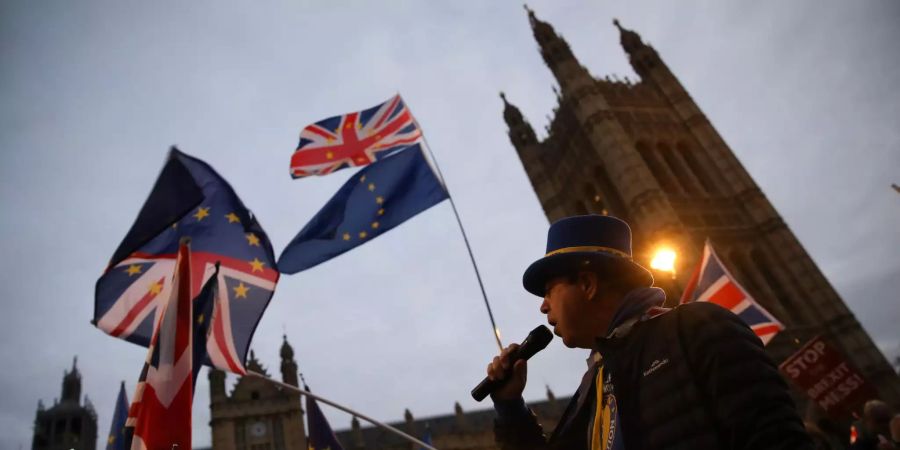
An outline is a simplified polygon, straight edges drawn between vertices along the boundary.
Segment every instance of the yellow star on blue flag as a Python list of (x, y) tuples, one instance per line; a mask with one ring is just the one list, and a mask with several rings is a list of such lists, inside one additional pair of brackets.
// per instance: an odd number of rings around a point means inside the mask
[(127, 450), (129, 445), (126, 441), (125, 428), (128, 412), (129, 404), (123, 380), (121, 384), (114, 411), (106, 448), (106, 450)]
[(339, 190), (287, 246), (280, 256), (277, 265), (280, 272), (291, 274), (310, 268), (346, 252), (387, 232), (415, 215), (448, 198), (447, 191), (425, 158), (421, 146), (417, 144), (371, 164), (362, 169), (342, 186)]

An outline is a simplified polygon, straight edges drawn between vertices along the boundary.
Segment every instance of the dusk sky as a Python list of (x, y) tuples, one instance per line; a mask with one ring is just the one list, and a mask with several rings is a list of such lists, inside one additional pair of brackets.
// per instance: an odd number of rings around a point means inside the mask
[[(267, 231), (277, 254), (355, 170), (292, 181), (287, 166), (301, 127), (325, 117), (369, 107), (400, 92), (422, 126), (463, 219), (505, 342), (518, 341), (543, 320), (538, 299), (522, 290), (523, 269), (543, 253), (548, 222), (505, 131), (499, 90), (520, 108), (542, 138), (555, 101), (552, 74), (543, 64), (520, 2), (321, 1), (277, 0), (265, 2), (61, 0), (0, 1), (0, 233), (4, 257), (0, 262), (0, 283), (5, 293), (0, 316), (0, 449), (29, 448), (38, 399), (49, 405), (60, 393), (63, 372), (77, 354), (84, 392), (98, 411), (98, 448), (104, 445), (119, 384), (124, 379), (131, 398), (147, 350), (107, 335), (92, 326), (94, 284), (137, 215), (172, 145), (209, 163), (228, 180)], [(631, 2), (542, 0), (529, 3), (539, 17), (553, 25), (592, 74), (635, 78), (611, 19), (640, 33), (657, 51), (693, 97), (880, 348), (891, 358), (900, 353), (900, 194), (890, 187), (900, 179), (900, 4), (895, 1)], [(466, 410), (490, 407), (473, 401), (468, 394), (496, 350), (475, 276), (449, 204), (444, 202), (371, 242), (318, 267), (282, 279), (251, 345), (270, 373), (280, 377), (278, 351), (284, 332), (293, 345), (301, 371), (317, 393), (385, 421), (401, 420), (406, 407), (417, 417), (452, 413), (455, 400)], [(530, 364), (526, 400), (542, 400), (548, 384), (558, 396), (572, 394), (582, 376), (586, 351), (568, 350), (557, 339)], [(210, 445), (208, 382), (203, 370), (194, 401), (194, 444)], [(334, 429), (349, 428), (350, 416), (322, 406)]]

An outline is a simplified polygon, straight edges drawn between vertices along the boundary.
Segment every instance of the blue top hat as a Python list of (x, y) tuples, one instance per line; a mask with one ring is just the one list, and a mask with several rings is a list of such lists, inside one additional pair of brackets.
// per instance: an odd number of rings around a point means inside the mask
[(552, 224), (549, 229), (545, 256), (531, 264), (526, 270), (523, 276), (523, 286), (529, 292), (538, 296), (544, 296), (546, 282), (554, 277), (568, 274), (583, 270), (588, 270), (620, 277), (630, 278), (639, 284), (649, 286), (653, 284), (653, 277), (647, 269), (634, 262), (632, 258), (630, 227), (623, 221), (615, 217), (596, 215), (584, 215), (565, 218)]

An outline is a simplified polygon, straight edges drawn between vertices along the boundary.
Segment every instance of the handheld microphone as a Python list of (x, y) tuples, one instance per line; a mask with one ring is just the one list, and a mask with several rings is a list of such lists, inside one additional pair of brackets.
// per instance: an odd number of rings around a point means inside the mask
[[(540, 325), (530, 332), (526, 339), (522, 342), (517, 350), (509, 354), (510, 370), (506, 371), (509, 376), (512, 372), (512, 368), (515, 363), (520, 360), (527, 360), (535, 354), (545, 348), (553, 338), (552, 332), (545, 325)], [(488, 395), (508, 381), (509, 377), (502, 380), (492, 380), (486, 377), (471, 391), (472, 397), (477, 401), (482, 401)]]

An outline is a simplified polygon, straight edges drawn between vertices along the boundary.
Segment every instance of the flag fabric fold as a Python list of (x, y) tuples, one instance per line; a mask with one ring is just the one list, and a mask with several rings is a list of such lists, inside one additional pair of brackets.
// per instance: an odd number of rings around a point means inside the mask
[(193, 362), (192, 367), (192, 385), (196, 386), (199, 372), (204, 362), (208, 359), (207, 343), (210, 335), (216, 301), (219, 295), (219, 280), (218, 276), (220, 264), (216, 262), (211, 276), (205, 276), (207, 280), (197, 297), (192, 302), (192, 342), (196, 345), (192, 345)]
[(191, 411), (193, 391), (193, 353), (192, 349), (193, 321), (191, 286), (192, 273), (190, 248), (186, 241), (180, 245), (175, 264), (175, 274), (171, 278), (171, 290), (166, 303), (160, 306), (161, 318), (152, 336), (145, 363), (138, 382), (126, 422), (126, 444), (133, 450), (171, 450), (176, 444), (178, 448), (191, 448)]
[[(306, 403), (308, 439), (307, 448), (310, 450), (343, 450), (343, 448), (337, 439), (331, 427), (318, 405), (315, 399), (306, 395)], [(308, 387), (304, 386), (305, 390), (309, 391)]]
[(421, 146), (417, 145), (394, 154), (362, 169), (349, 179), (287, 246), (279, 257), (278, 268), (283, 273), (293, 274), (310, 268), (346, 252), (375, 238), (419, 213), (448, 198), (447, 192), (424, 156)]
[(325, 175), (347, 167), (368, 165), (393, 153), (411, 146), (420, 141), (421, 133), (411, 113), (398, 94), (385, 102), (365, 110), (327, 118), (306, 127), (302, 130), (297, 148), (291, 158), (290, 167), (291, 177), (298, 178), (313, 175)]
[(209, 325), (205, 363), (226, 371), (242, 374), (251, 337), (274, 291), (279, 276), (272, 247), (265, 232), (228, 183), (206, 163), (173, 148), (162, 171), (131, 229), (114, 254), (109, 266), (96, 283), (93, 324), (108, 334), (147, 347), (161, 314), (160, 304), (169, 297), (179, 239), (191, 236), (193, 249), (191, 294), (193, 299), (214, 272), (213, 268), (218, 262), (217, 289)]
[(129, 405), (124, 383), (124, 380), (120, 386), (112, 419), (109, 435), (107, 441), (106, 450), (125, 450), (129, 447), (126, 446), (125, 427), (129, 409)]
[(701, 260), (684, 290), (681, 300), (681, 304), (696, 301), (705, 301), (717, 304), (729, 310), (740, 317), (754, 332), (765, 345), (785, 326), (755, 301), (730, 273), (715, 253), (708, 239), (705, 244)]

